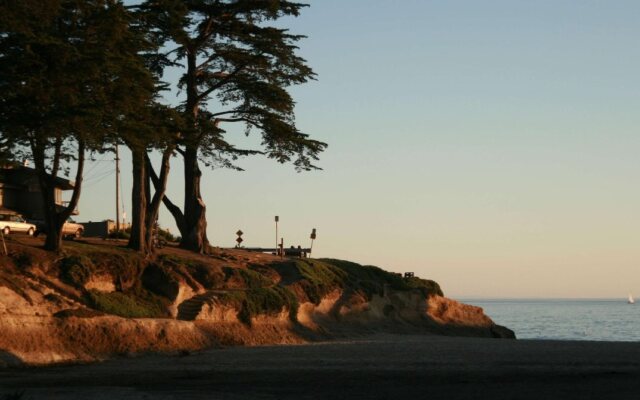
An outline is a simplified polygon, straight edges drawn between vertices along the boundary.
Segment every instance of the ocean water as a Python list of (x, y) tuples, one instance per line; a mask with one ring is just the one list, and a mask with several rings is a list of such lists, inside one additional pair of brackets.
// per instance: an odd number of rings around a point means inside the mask
[(547, 300), (488, 300), (468, 299), (463, 302), (482, 307), (487, 315), (498, 324), (506, 326), (515, 331), (516, 335), (519, 339), (592, 340), (597, 341), (640, 341), (640, 303), (628, 304), (626, 299), (562, 300), (551, 299)]

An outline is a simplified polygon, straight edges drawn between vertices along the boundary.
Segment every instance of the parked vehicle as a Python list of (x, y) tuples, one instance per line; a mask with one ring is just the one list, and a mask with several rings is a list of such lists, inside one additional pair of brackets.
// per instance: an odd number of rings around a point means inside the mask
[[(69, 237), (78, 238), (82, 236), (84, 232), (84, 226), (75, 222), (73, 219), (69, 218), (65, 222), (62, 229), (62, 233), (61, 233), (63, 237)], [(35, 220), (31, 221), (36, 225), (36, 236), (40, 234), (46, 234), (48, 230), (48, 227), (44, 221)]]
[(62, 233), (63, 236), (79, 238), (84, 234), (84, 226), (76, 222), (72, 218), (68, 218), (66, 222), (64, 223)]
[(12, 233), (25, 233), (30, 236), (34, 235), (36, 231), (36, 225), (29, 223), (27, 223), (23, 217), (17, 214), (0, 213), (0, 229), (4, 235), (8, 235)]

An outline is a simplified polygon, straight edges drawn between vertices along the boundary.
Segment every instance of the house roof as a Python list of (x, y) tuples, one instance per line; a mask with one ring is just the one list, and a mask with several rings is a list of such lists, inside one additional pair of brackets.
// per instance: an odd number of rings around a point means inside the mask
[[(21, 166), (5, 168), (0, 168), (0, 182), (3, 183), (23, 186), (28, 184), (30, 180), (38, 179), (37, 171), (32, 168)], [(62, 190), (72, 190), (75, 186), (75, 182), (61, 177), (56, 177), (55, 180), (56, 187)]]
[(2, 206), (0, 206), (0, 213), (3, 214), (8, 214), (15, 215), (19, 213), (14, 210), (9, 209)]

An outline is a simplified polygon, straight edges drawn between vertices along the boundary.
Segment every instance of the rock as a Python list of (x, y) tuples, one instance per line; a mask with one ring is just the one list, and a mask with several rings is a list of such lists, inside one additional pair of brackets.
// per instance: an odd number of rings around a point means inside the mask
[(494, 338), (511, 339), (516, 339), (516, 336), (514, 332), (510, 329), (501, 325), (493, 324), (490, 329), (491, 333)]

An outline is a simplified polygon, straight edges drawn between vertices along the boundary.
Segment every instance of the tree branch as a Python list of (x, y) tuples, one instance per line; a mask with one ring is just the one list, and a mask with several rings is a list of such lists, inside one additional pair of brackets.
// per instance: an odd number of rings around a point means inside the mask
[(216, 84), (212, 86), (200, 94), (198, 96), (198, 101), (201, 101), (214, 91), (218, 89), (230, 81), (234, 77), (237, 75), (249, 65), (246, 63), (241, 65), (234, 70)]
[(260, 114), (260, 111), (252, 110), (254, 111), (248, 110), (231, 110), (227, 111), (210, 114), (210, 118), (213, 118), (219, 116), (231, 114)]
[(247, 122), (249, 121), (245, 118), (217, 118), (213, 121), (216, 127), (218, 123), (223, 122), (240, 122), (245, 121), (243, 122)]
[[(186, 229), (186, 221), (180, 207), (177, 206), (167, 197), (166, 192), (162, 197), (162, 201), (165, 206), (173, 216), (176, 221), (178, 228), (183, 236)], [(158, 188), (161, 184), (161, 180), (156, 173), (152, 165), (148, 155), (146, 155), (146, 161), (148, 172), (157, 194)], [(164, 161), (164, 155), (163, 158)]]

